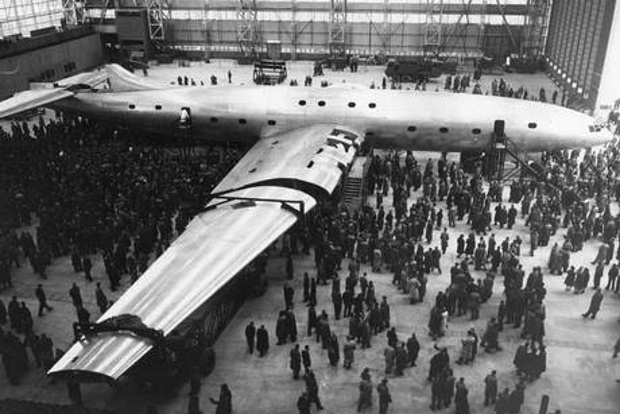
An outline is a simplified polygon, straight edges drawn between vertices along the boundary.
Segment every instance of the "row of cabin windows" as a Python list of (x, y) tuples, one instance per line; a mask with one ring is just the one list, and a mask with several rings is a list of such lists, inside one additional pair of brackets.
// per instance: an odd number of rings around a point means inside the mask
[[(481, 129), (475, 127), (472, 131), (473, 135), (477, 135), (481, 133)], [(533, 122), (528, 123), (528, 128), (533, 129), (537, 128), (537, 124)], [(414, 132), (418, 129), (414, 126), (410, 126), (406, 129), (410, 132)], [(446, 127), (442, 127), (438, 130), (442, 133), (446, 133), (450, 130)], [(238, 123), (243, 125), (247, 124), (247, 119), (239, 119)], [(277, 125), (275, 120), (268, 120), (268, 125), (273, 126)], [(219, 118), (213, 117), (209, 120), (213, 123), (217, 123)], [(348, 106), (353, 108), (357, 105), (353, 102), (349, 102)], [(302, 106), (306, 105), (306, 100), (300, 100), (299, 103)], [(373, 103), (369, 103), (369, 108), (375, 108), (377, 104)], [(159, 105), (155, 105), (155, 110), (161, 110), (163, 106)], [(325, 101), (319, 101), (318, 104), (320, 106), (325, 106)], [(129, 104), (129, 109), (135, 109), (135, 104)]]
[[(317, 102), (318, 107), (322, 107), (326, 106), (326, 102), (322, 100), (321, 100)], [(307, 102), (306, 100), (299, 100), (298, 103), (300, 106), (304, 106), (308, 103)], [(356, 107), (356, 103), (354, 102), (350, 102), (346, 105), (351, 108), (355, 108)], [(368, 104), (368, 107), (372, 109), (376, 108), (376, 103), (372, 102)]]

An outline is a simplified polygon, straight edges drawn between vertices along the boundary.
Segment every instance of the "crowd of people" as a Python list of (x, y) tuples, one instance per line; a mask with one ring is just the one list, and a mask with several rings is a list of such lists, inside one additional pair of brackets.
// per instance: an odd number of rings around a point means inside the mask
[[(442, 158), (436, 163), (429, 160), (423, 168), (410, 152), (404, 158), (397, 152), (373, 158), (368, 179), (368, 192), (375, 195), (376, 204), (351, 213), (344, 209), (323, 207), (305, 228), (297, 228), (289, 234), (287, 244), (314, 247), (317, 280), (304, 275), (304, 302), (309, 302), (308, 336), (314, 328), (331, 364), (337, 366), (340, 340), (330, 329), (326, 309), (316, 316), (316, 286), (332, 284), (333, 317), (340, 320), (342, 304), (349, 319), (349, 329), (344, 339), (344, 367), (351, 370), (356, 350), (371, 347), (373, 335), (387, 331), (387, 346), (384, 351), (386, 380), (380, 381), (380, 407), (386, 407), (393, 397), (387, 385), (387, 376), (401, 376), (406, 368), (416, 365), (419, 343), (414, 332), (411, 341), (400, 341), (391, 324), (386, 296), (378, 305), (374, 287), (363, 269), (367, 265), (375, 273), (391, 272), (395, 288), (414, 298), (410, 303), (424, 301), (428, 276), (433, 273), (441, 274), (441, 260), (450, 244), (446, 229), (464, 221), (472, 227), (469, 235), (462, 234), (453, 242), (458, 260), (451, 269), (448, 287), (436, 295), (429, 316), (428, 332), (434, 341), (445, 335), (449, 321), (467, 314), (476, 322), (481, 307), (497, 292), (495, 278), (502, 277), (503, 287), (496, 315), (488, 320), (480, 341), (474, 327), (468, 330), (456, 359), (457, 364), (473, 364), (481, 347), (487, 352), (502, 351), (500, 335), (509, 326), (524, 340), (514, 354), (515, 382), (513, 392), (508, 388), (499, 393), (495, 372), (485, 379), (485, 404), (495, 404), (497, 413), (518, 413), (523, 402), (526, 384), (539, 378), (546, 371), (547, 349), (545, 344), (546, 294), (545, 273), (558, 275), (575, 273), (570, 254), (581, 249), (585, 241), (602, 238), (603, 246), (592, 264), (602, 267), (610, 264), (618, 217), (610, 214), (611, 195), (618, 194), (613, 160), (618, 150), (614, 143), (596, 155), (587, 152), (580, 162), (573, 153), (544, 154), (542, 161), (547, 175), (543, 182), (518, 180), (510, 186), (509, 207), (501, 203), (496, 183), (491, 183), (485, 193), (481, 175), (467, 175), (457, 165)], [(439, 346), (437, 354), (430, 360), (429, 380), (432, 392), (432, 409), (441, 409), (455, 402), (457, 413), (469, 413), (464, 377), (455, 381), (447, 348)], [(526, 245), (531, 256), (538, 248), (552, 244), (547, 270), (535, 265), (527, 274), (520, 260)], [(371, 405), (374, 386), (367, 368), (362, 371), (359, 389), (358, 412)], [(308, 344), (299, 356), (299, 344), (295, 344), (289, 360), (294, 378), (299, 378), (302, 366), (310, 371)], [(529, 228), (530, 240), (522, 240), (518, 235), (498, 242), (492, 229), (512, 228), (518, 220)], [(601, 307), (600, 269), (590, 307), (584, 315), (594, 317)], [(316, 391), (306, 388), (298, 403), (300, 413), (309, 412), (309, 402), (317, 399)], [(617, 263), (609, 269), (608, 290), (616, 291)], [(344, 293), (340, 289), (341, 272), (347, 273)], [(555, 243), (560, 228), (566, 228), (564, 240)], [(386, 209), (383, 200), (392, 193), (391, 209)], [(410, 197), (419, 189), (421, 196), (411, 203)], [(574, 245), (575, 231), (585, 230)], [(486, 271), (484, 278), (476, 279), (473, 273)], [(497, 203), (493, 216), (491, 205)], [(445, 201), (445, 210), (438, 204)]]
[[(620, 200), (620, 185), (615, 181), (618, 148), (614, 143), (596, 154), (588, 152), (581, 159), (576, 152), (547, 153), (543, 155), (544, 181), (518, 179), (510, 186), (509, 207), (502, 203), (500, 183), (486, 183), (479, 171), (467, 175), (458, 163), (449, 163), (445, 156), (424, 163), (412, 154), (393, 151), (372, 157), (366, 189), (375, 201), (354, 212), (325, 203), (285, 235), (281, 241), (288, 279), (294, 278), (293, 255), (313, 254), (316, 276), (303, 275), (303, 296), (295, 301), (293, 285), (284, 285), (284, 304), (275, 324), (276, 345), (293, 344), (288, 357), (293, 379), (304, 379), (303, 391), (296, 402), (299, 413), (308, 413), (312, 404), (323, 409), (311, 354), (315, 346), (326, 351), (328, 365), (356, 372), (355, 355), (385, 341), (383, 377), (375, 388), (369, 369), (360, 369), (358, 412), (372, 405), (374, 388), (378, 394), (380, 412), (385, 413), (397, 395), (390, 392), (388, 377), (402, 377), (419, 364), (420, 336), (428, 334), (438, 350), (428, 361), (432, 411), (448, 407), (454, 402), (457, 414), (470, 413), (466, 377), (456, 379), (450, 359), (461, 365), (473, 365), (481, 347), (487, 352), (503, 351), (500, 334), (511, 327), (523, 340), (514, 357), (514, 391), (507, 388), (500, 394), (495, 370), (485, 377), (485, 405), (494, 404), (497, 414), (517, 414), (524, 401), (526, 384), (539, 378), (546, 368), (545, 321), (546, 273), (564, 275), (566, 287), (583, 294), (590, 280), (588, 265), (571, 266), (571, 254), (582, 249), (586, 240), (600, 240), (601, 247), (592, 262), (595, 292), (585, 316), (594, 319), (604, 301), (600, 281), (609, 265), (607, 289), (618, 294), (618, 267), (614, 262), (620, 216), (611, 214), (611, 199)], [(52, 260), (68, 255), (74, 272), (91, 283), (93, 260), (102, 260), (111, 292), (138, 279), (153, 259), (162, 253), (203, 205), (209, 192), (240, 157), (232, 152), (222, 162), (208, 166), (203, 156), (188, 157), (124, 136), (123, 132), (108, 130), (82, 118), (61, 117), (33, 125), (13, 123), (11, 131), (0, 131), (0, 197), (1, 201), (0, 289), (11, 290), (13, 269), (27, 259), (42, 283), (34, 293), (39, 303), (39, 315), (52, 311), (43, 289)], [(28, 347), (37, 365), (48, 369), (57, 356), (49, 336), (34, 334), (32, 316), (25, 303), (13, 297), (6, 311), (0, 300), (0, 350), (8, 379), (16, 386), (29, 365)], [(430, 275), (445, 275), (441, 268), (449, 270), (445, 288), (432, 298), (427, 327), (420, 326), (404, 341), (395, 330), (388, 300), (405, 294), (411, 306), (427, 301), (427, 286)], [(493, 295), (503, 297), (479, 340), (475, 327), (470, 327), (453, 357), (440, 342), (457, 318), (475, 323)], [(245, 330), (248, 351), (269, 358), (269, 331), (250, 323)], [(547, 268), (533, 267), (528, 274), (520, 260), (527, 244), (530, 255), (553, 242)], [(68, 295), (75, 307), (78, 324), (89, 324), (90, 314), (75, 283)], [(518, 220), (529, 228), (529, 241), (518, 237), (495, 240), (494, 229), (512, 228)], [(372, 279), (377, 272), (391, 275), (393, 291), (378, 293)], [(295, 305), (307, 304), (307, 331), (298, 333)], [(111, 304), (99, 282), (93, 288), (100, 313)], [(339, 336), (329, 320), (348, 318), (348, 332)], [(231, 407), (231, 392), (226, 385), (215, 405)], [(331, 305), (317, 301), (317, 289), (331, 289)], [(451, 241), (448, 232), (458, 225), (470, 229)], [(449, 248), (458, 259), (449, 267), (444, 258)], [(303, 344), (307, 337), (315, 336), (317, 345)], [(560, 228), (566, 228), (565, 239), (557, 241)], [(510, 94), (500, 81), (497, 91)], [(195, 395), (190, 412), (199, 406)], [(10, 320), (8, 332), (2, 327)]]
[[(241, 153), (235, 150), (228, 151), (222, 160), (213, 159), (212, 153), (198, 151), (187, 154), (124, 131), (112, 130), (80, 117), (66, 117), (59, 113), (55, 119), (39, 118), (37, 122), (13, 122), (10, 130), (0, 130), (0, 291), (11, 292), (16, 275), (23, 271), (25, 261), (40, 282), (31, 295), (38, 303), (38, 317), (54, 311), (46, 296), (49, 267), (56, 258), (68, 257), (77, 281), (91, 283), (96, 303), (85, 303), (76, 282), (66, 292), (75, 307), (75, 319), (66, 323), (73, 324), (76, 341), (79, 336), (79, 324), (90, 324), (94, 306), (101, 315), (113, 303), (108, 297), (114, 291), (135, 282), (153, 260), (163, 252), (205, 202), (209, 192), (238, 160)], [(0, 351), (9, 383), (16, 386), (33, 365), (47, 371), (62, 354), (46, 333), (35, 332), (32, 312), (24, 301), (15, 296), (6, 304), (0, 298)], [(92, 269), (98, 261), (102, 261), (109, 284), (95, 278)], [(82, 400), (73, 388), (74, 401)], [(46, 331), (43, 319), (39, 328)]]

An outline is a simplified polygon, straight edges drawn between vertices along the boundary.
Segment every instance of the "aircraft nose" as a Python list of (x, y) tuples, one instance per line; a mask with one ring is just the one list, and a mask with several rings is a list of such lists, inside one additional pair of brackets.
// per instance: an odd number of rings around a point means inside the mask
[(592, 143), (592, 146), (602, 145), (606, 144), (611, 141), (614, 137), (613, 133), (611, 131), (604, 127), (600, 131), (596, 133), (594, 138), (592, 139), (596, 142)]

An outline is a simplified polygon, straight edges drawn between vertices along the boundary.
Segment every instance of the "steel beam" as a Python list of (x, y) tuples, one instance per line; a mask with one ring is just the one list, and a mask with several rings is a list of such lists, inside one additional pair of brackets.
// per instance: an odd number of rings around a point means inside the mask
[(332, 56), (337, 56), (346, 54), (346, 24), (347, 2), (346, 0), (331, 0), (331, 4), (329, 20), (329, 42), (328, 47)]
[(525, 17), (524, 38), (522, 44), (522, 54), (530, 56), (538, 56), (544, 53), (545, 44), (548, 31), (548, 26), (552, 0), (528, 0), (527, 5), (527, 13)]
[(63, 0), (62, 4), (63, 6), (63, 17), (68, 27), (69, 26), (75, 26), (79, 25), (84, 24), (85, 20), (84, 2), (80, 1), (70, 0)]
[(435, 55), (439, 54), (442, 41), (442, 28), (443, 6), (443, 0), (427, 0), (426, 5), (426, 18), (424, 32), (424, 40), (423, 49), (425, 53), (430, 53)]
[(236, 6), (237, 20), (237, 40), (240, 50), (244, 57), (249, 58), (256, 58), (258, 51), (258, 43), (257, 28), (258, 26), (256, 0), (237, 0)]

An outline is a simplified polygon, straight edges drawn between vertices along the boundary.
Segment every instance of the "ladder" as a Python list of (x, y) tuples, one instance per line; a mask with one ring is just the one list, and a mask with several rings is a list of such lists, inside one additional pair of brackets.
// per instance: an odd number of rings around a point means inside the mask
[(343, 198), (344, 202), (348, 209), (353, 210), (357, 209), (361, 206), (363, 198), (363, 179), (359, 177), (347, 177), (345, 185), (343, 191)]

